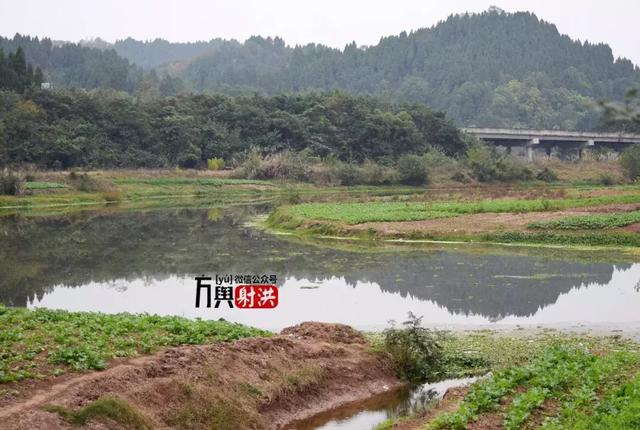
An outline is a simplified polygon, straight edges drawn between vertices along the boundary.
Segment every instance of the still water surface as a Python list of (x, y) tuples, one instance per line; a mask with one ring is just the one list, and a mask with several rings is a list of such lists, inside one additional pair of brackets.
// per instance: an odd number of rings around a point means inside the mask
[[(143, 312), (215, 319), (221, 318), (275, 330), (306, 320), (340, 322), (364, 329), (378, 329), (386, 326), (389, 320), (403, 320), (409, 310), (424, 317), (424, 322), (431, 325), (596, 324), (623, 324), (640, 322), (640, 264), (612, 263), (614, 258), (587, 260), (569, 255), (549, 254), (527, 255), (504, 249), (486, 253), (469, 253), (467, 247), (440, 249), (379, 249), (367, 252), (319, 246), (268, 233), (247, 225), (246, 221), (268, 210), (266, 206), (203, 209), (159, 210), (140, 212), (98, 212), (43, 218), (13, 216), (0, 218), (0, 302), (8, 305), (108, 312)], [(195, 276), (201, 274), (273, 274), (277, 275), (280, 288), (280, 305), (274, 310), (195, 309)]]

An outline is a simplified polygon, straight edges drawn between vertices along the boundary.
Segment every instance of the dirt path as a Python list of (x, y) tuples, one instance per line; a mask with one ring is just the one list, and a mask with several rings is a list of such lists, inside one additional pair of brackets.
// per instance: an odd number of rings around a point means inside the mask
[[(305, 323), (285, 330), (280, 335), (270, 338), (252, 338), (229, 343), (171, 348), (157, 355), (135, 359), (100, 372), (80, 375), (58, 383), (40, 387), (25, 398), (4, 406), (0, 412), (0, 420), (2, 429), (65, 429), (76, 428), (57, 414), (44, 410), (45, 406), (55, 404), (75, 411), (107, 395), (122, 399), (153, 428), (226, 429), (280, 429), (290, 422), (302, 419), (347, 402), (360, 400), (402, 386), (386, 358), (373, 352), (361, 334), (346, 326), (335, 324)], [(117, 420), (99, 417), (88, 420), (85, 429), (129, 429)]]

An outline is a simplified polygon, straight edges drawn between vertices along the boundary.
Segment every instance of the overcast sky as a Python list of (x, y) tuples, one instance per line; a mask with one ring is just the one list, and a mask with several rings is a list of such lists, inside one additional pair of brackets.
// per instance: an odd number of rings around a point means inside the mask
[(0, 34), (12, 37), (16, 32), (73, 41), (89, 38), (99, 37), (112, 42), (129, 36), (144, 40), (160, 37), (173, 41), (209, 40), (216, 37), (243, 40), (252, 35), (280, 36), (290, 45), (316, 42), (340, 48), (353, 40), (359, 45), (376, 44), (381, 36), (431, 26), (453, 13), (482, 11), (494, 4), (508, 11), (532, 10), (539, 17), (556, 24), (560, 32), (582, 40), (608, 43), (612, 48), (615, 56), (625, 56), (640, 65), (640, 0), (634, 0), (402, 0), (229, 0), (0, 0)]

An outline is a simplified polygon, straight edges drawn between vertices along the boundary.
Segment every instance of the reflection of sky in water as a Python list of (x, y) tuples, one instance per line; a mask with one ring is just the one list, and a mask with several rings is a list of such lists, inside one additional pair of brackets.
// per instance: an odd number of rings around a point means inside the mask
[(566, 292), (560, 294), (555, 302), (540, 308), (531, 316), (513, 316), (505, 309), (503, 318), (490, 318), (474, 313), (465, 314), (450, 311), (433, 300), (415, 298), (410, 293), (404, 296), (397, 292), (383, 291), (377, 283), (357, 281), (353, 286), (342, 277), (333, 277), (320, 282), (288, 277), (281, 288), (279, 307), (271, 310), (247, 310), (229, 309), (224, 304), (218, 309), (195, 309), (195, 281), (190, 277), (170, 276), (162, 280), (139, 279), (133, 280), (116, 280), (106, 283), (89, 283), (79, 287), (69, 288), (61, 285), (55, 286), (38, 299), (29, 302), (29, 307), (47, 307), (78, 311), (127, 312), (143, 312), (210, 319), (221, 318), (264, 328), (277, 329), (308, 320), (346, 323), (362, 329), (384, 328), (389, 320), (404, 321), (408, 311), (424, 316), (424, 323), (435, 325), (536, 324), (555, 324), (572, 323), (591, 324), (640, 323), (640, 293), (636, 287), (640, 278), (640, 264), (635, 264), (624, 270), (614, 269), (608, 284), (590, 283), (578, 283)]

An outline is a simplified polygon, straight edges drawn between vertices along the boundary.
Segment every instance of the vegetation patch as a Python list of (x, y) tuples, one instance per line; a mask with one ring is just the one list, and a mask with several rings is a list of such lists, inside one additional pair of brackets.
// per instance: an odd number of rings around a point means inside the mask
[(69, 422), (76, 425), (84, 425), (89, 421), (93, 419), (100, 420), (109, 420), (114, 421), (129, 430), (148, 430), (153, 428), (150, 420), (143, 415), (124, 400), (116, 396), (104, 396), (75, 411), (58, 405), (50, 405), (45, 408), (47, 411), (57, 413), (64, 419)]
[(236, 185), (250, 184), (259, 185), (266, 185), (270, 186), (273, 185), (266, 181), (242, 179), (218, 178), (182, 178), (161, 177), (157, 178), (131, 178), (115, 179), (114, 184), (141, 184), (159, 186), (182, 185), (196, 185), (213, 186)]
[(149, 354), (160, 347), (187, 344), (202, 344), (220, 341), (231, 341), (250, 336), (269, 336), (269, 332), (223, 321), (190, 320), (179, 317), (167, 317), (143, 314), (114, 314), (71, 312), (43, 309), (29, 310), (21, 308), (0, 307), (0, 383), (17, 381), (27, 378), (41, 377), (63, 373), (69, 369), (79, 371), (94, 369), (98, 370), (107, 367), (109, 358), (130, 357), (140, 354)]
[(587, 230), (612, 229), (622, 227), (640, 222), (640, 211), (619, 213), (600, 215), (573, 216), (551, 221), (535, 222), (529, 224), (529, 228), (538, 229), (573, 230)]
[(60, 189), (67, 188), (67, 185), (55, 182), (37, 181), (30, 182), (25, 182), (25, 189), (30, 190), (39, 190), (56, 189)]
[(291, 214), (305, 219), (325, 220), (343, 222), (347, 224), (358, 224), (367, 222), (410, 221), (424, 220), (453, 217), (461, 214), (538, 212), (609, 204), (640, 203), (640, 193), (596, 196), (580, 198), (556, 199), (502, 199), (462, 202), (390, 202), (386, 201), (364, 202), (336, 202), (304, 203), (290, 207)]
[[(427, 428), (465, 429), (470, 422), (480, 420), (482, 415), (503, 408), (504, 429), (519, 429), (541, 406), (546, 400), (553, 399), (566, 402), (580, 402), (584, 408), (593, 407), (598, 396), (598, 389), (604, 381), (620, 373), (625, 369), (636, 369), (640, 362), (640, 357), (635, 349), (611, 350), (604, 353), (600, 351), (592, 351), (580, 345), (565, 344), (548, 348), (540, 355), (524, 366), (511, 366), (493, 373), (490, 378), (474, 384), (457, 410), (438, 416)], [(576, 428), (571, 426), (559, 428)]]

